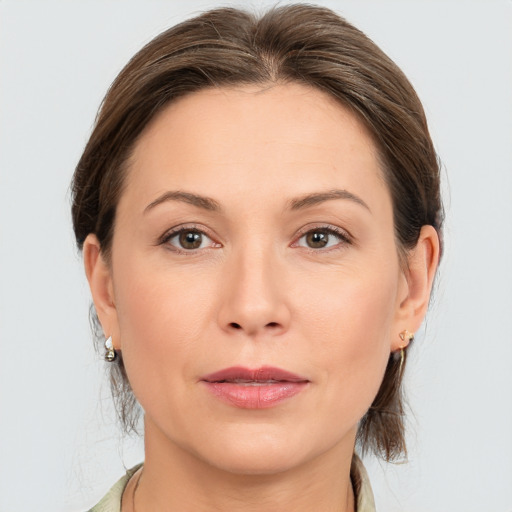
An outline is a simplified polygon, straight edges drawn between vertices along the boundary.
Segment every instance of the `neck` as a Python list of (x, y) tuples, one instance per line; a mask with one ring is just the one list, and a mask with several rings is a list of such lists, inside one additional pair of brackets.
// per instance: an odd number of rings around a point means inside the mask
[(314, 510), (318, 512), (351, 512), (355, 510), (354, 497), (350, 476), (350, 469), (354, 443), (352, 438), (330, 450), (297, 466), (282, 471), (257, 474), (236, 473), (215, 466), (166, 438), (156, 426), (146, 422), (146, 434), (145, 438), (146, 460), (135, 498), (136, 512), (146, 512), (150, 510), (196, 512), (235, 510), (242, 512), (258, 512), (272, 510), (276, 512), (304, 512)]

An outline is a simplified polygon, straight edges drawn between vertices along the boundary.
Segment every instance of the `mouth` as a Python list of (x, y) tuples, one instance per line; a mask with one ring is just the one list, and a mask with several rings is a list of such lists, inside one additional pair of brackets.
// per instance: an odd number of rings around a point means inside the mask
[(310, 381), (303, 377), (279, 368), (267, 366), (256, 369), (250, 369), (242, 367), (232, 367), (204, 376), (200, 380), (214, 396), (231, 405), (246, 409), (262, 409), (276, 406), (298, 394), (306, 388)]

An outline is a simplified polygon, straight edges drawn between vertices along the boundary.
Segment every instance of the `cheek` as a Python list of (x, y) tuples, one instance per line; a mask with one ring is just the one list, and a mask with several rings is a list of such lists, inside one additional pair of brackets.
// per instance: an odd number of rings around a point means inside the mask
[(312, 357), (324, 382), (326, 393), (324, 406), (329, 407), (339, 421), (345, 421), (349, 410), (356, 423), (364, 414), (371, 404), (379, 389), (390, 353), (390, 348), (393, 332), (397, 285), (392, 273), (375, 275), (367, 272), (364, 279), (344, 274), (338, 279), (331, 279), (316, 287), (317, 293), (308, 297), (308, 307), (303, 309), (301, 315), (308, 330), (306, 337), (315, 341)]
[[(208, 328), (209, 318), (208, 310), (211, 306), (209, 297), (214, 296), (207, 282), (199, 278), (191, 279), (184, 279), (177, 273), (150, 265), (138, 265), (132, 262), (124, 265), (124, 270), (118, 271), (115, 290), (116, 308), (118, 313), (121, 349), (130, 383), (137, 397), (145, 408), (151, 406), (151, 402), (161, 400), (166, 395), (168, 390), (180, 391), (184, 382), (188, 383), (194, 370), (195, 356), (200, 349), (201, 339)], [(158, 389), (158, 394), (151, 393), (150, 389)]]

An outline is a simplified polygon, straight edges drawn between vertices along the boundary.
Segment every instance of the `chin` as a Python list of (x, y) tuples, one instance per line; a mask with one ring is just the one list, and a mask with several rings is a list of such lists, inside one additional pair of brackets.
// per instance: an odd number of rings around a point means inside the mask
[(222, 453), (215, 454), (205, 461), (210, 465), (215, 467), (220, 470), (236, 475), (257, 476), (274, 475), (286, 472), (298, 466), (307, 461), (307, 457), (302, 457), (296, 452), (291, 455), (282, 446), (275, 450), (261, 445), (258, 447), (234, 449), (222, 450)]
[[(308, 443), (311, 439), (307, 432), (274, 430), (254, 429), (239, 425), (237, 428), (238, 432), (225, 432), (225, 436), (209, 436), (208, 445), (196, 446), (195, 454), (210, 466), (235, 475), (274, 475), (292, 470), (310, 461), (325, 451), (327, 447), (322, 444)], [(240, 436), (240, 429), (244, 429), (244, 435)]]

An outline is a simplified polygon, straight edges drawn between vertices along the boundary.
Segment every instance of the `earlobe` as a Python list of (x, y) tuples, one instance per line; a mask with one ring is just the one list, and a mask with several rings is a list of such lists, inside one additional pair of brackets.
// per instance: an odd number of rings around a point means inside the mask
[(114, 297), (111, 270), (102, 253), (100, 244), (97, 238), (94, 234), (89, 234), (83, 244), (83, 254), (85, 271), (91, 292), (96, 312), (106, 337), (112, 336), (115, 345), (115, 340), (119, 340), (118, 332), (117, 313)]
[[(408, 265), (404, 273), (406, 282), (407, 290), (406, 296), (399, 305), (397, 320), (398, 332), (409, 331), (416, 332), (419, 328), (427, 311), (434, 279), (439, 261), (440, 249), (439, 237), (434, 227), (426, 224), (421, 230), (417, 245), (409, 251), (407, 259)], [(397, 334), (391, 350), (399, 350), (400, 338)]]

